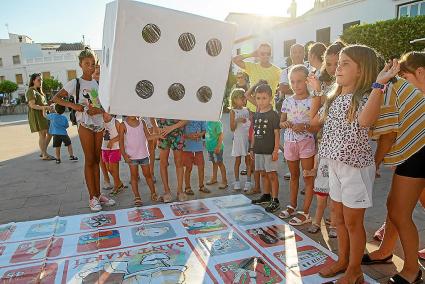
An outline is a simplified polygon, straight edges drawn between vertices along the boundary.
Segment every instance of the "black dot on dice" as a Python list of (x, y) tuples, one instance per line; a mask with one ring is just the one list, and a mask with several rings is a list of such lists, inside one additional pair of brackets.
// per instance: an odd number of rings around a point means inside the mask
[(147, 99), (151, 97), (153, 95), (154, 91), (154, 87), (152, 83), (150, 81), (146, 80), (140, 80), (136, 85), (136, 86), (135, 90), (138, 96), (143, 99)]
[(145, 41), (149, 43), (153, 43), (157, 42), (160, 38), (161, 34), (161, 32), (158, 26), (154, 24), (148, 24), (143, 28), (142, 32), (142, 36)]
[(196, 42), (195, 37), (193, 34), (189, 33), (184, 33), (182, 34), (181, 34), (178, 40), (178, 43), (182, 50), (187, 51), (189, 51), (193, 49), (195, 45)]
[(185, 89), (183, 85), (179, 83), (173, 83), (168, 89), (168, 94), (171, 99), (175, 101), (179, 101), (180, 100), (184, 97), (185, 93)]
[(207, 53), (211, 56), (215, 56), (219, 55), (222, 49), (222, 45), (219, 39), (213, 38), (208, 41), (206, 45), (206, 49)]
[(202, 87), (198, 89), (197, 93), (197, 97), (200, 102), (205, 103), (209, 102), (212, 96), (212, 89), (207, 86), (202, 86)]

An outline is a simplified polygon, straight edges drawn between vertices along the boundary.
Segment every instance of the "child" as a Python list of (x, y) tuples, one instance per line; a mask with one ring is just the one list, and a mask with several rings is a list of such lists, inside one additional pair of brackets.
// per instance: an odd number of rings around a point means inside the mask
[(272, 103), (273, 98), (272, 94), (272, 90), (268, 84), (261, 84), (255, 88), (255, 96), (257, 111), (254, 115), (254, 136), (251, 143), (250, 154), (255, 157), (255, 171), (259, 172), (264, 181), (264, 193), (259, 199), (251, 201), (254, 204), (259, 204), (268, 203), (265, 209), (268, 212), (276, 212), (280, 207), (278, 198), (279, 184), (277, 172), (278, 168), (278, 155), (280, 136), (279, 117), (277, 113), (273, 110)]
[[(86, 183), (90, 199), (89, 206), (92, 211), (98, 211), (102, 210), (102, 205), (111, 206), (115, 204), (113, 200), (108, 198), (100, 193), (100, 172), (99, 167), (101, 152), (101, 147), (103, 136), (103, 119), (102, 115), (103, 111), (98, 98), (98, 84), (92, 77), (95, 70), (95, 53), (87, 47), (79, 55), (79, 65), (82, 69), (82, 77), (70, 81), (53, 97), (53, 102), (75, 110), (78, 127), (78, 131), (85, 158), (84, 173)], [(74, 103), (63, 100), (69, 96), (74, 96)], [(76, 94), (77, 84), (77, 79), (80, 87), (78, 94)]]
[(187, 123), (188, 121), (172, 119), (158, 118), (156, 121), (159, 128), (160, 138), (158, 141), (158, 146), (160, 150), (160, 171), (165, 193), (163, 196), (164, 202), (172, 202), (172, 196), (168, 181), (168, 167), (169, 163), (168, 161), (170, 150), (173, 151), (173, 154), (177, 179), (177, 197), (178, 201), (182, 202), (187, 200), (187, 196), (183, 191), (183, 180), (184, 176), (183, 159), (183, 149), (184, 145), (183, 134), (183, 128)]
[(185, 178), (185, 193), (189, 195), (194, 195), (193, 191), (190, 184), (191, 173), (193, 165), (197, 165), (198, 171), (199, 191), (205, 193), (210, 193), (210, 190), (205, 187), (204, 182), (204, 171), (205, 165), (203, 153), (204, 147), (203, 137), (205, 136), (206, 130), (206, 122), (202, 121), (189, 121), (186, 125), (184, 129), (184, 134), (185, 144), (183, 150), (183, 163), (185, 170), (184, 174)]
[(230, 129), (234, 134), (233, 138), (232, 155), (235, 159), (234, 169), (235, 181), (233, 189), (236, 190), (241, 190), (241, 185), (239, 179), (239, 170), (242, 157), (244, 157), (247, 170), (247, 181), (245, 182), (244, 191), (246, 192), (252, 189), (251, 180), (251, 163), (249, 153), (249, 131), (251, 123), (249, 116), (249, 110), (244, 106), (245, 102), (245, 93), (244, 89), (239, 88), (232, 90), (231, 101), (232, 108), (230, 112)]
[(213, 165), (213, 170), (211, 179), (207, 183), (207, 185), (212, 185), (217, 183), (217, 175), (218, 169), (220, 169), (222, 180), (219, 186), (219, 189), (226, 189), (228, 186), (227, 179), (226, 170), (225, 166), (223, 162), (223, 155), (224, 145), (223, 141), (224, 139), (223, 126), (221, 121), (208, 121), (206, 129), (206, 148), (209, 155), (209, 159)]
[(383, 86), (389, 79), (384, 80), (383, 72), (378, 75), (377, 55), (373, 49), (360, 45), (353, 45), (343, 48), (339, 56), (339, 62), (336, 71), (336, 82), (338, 86), (328, 98), (323, 109), (312, 122), (313, 125), (320, 125), (320, 118), (324, 123), (323, 134), (319, 150), (320, 159), (327, 159), (329, 168), (329, 182), (330, 190), (329, 194), (332, 200), (338, 237), (338, 260), (334, 264), (322, 269), (319, 273), (322, 277), (332, 277), (344, 272), (344, 276), (337, 282), (350, 283), (363, 283), (364, 279), (361, 267), (361, 262), (366, 243), (366, 236), (363, 222), (366, 208), (372, 207), (372, 191), (375, 175), (375, 164), (368, 136), (369, 129), (376, 121), (379, 115)]
[[(154, 171), (155, 169), (155, 151), (157, 143), (157, 139), (153, 139), (155, 140), (148, 140), (148, 145), (150, 160), (150, 169), (154, 183), (156, 183), (156, 179)], [(153, 118), (145, 117), (141, 118), (144, 120), (150, 133), (151, 133), (155, 134), (158, 128), (156, 122), (157, 121)]]
[(114, 180), (114, 186), (112, 191), (109, 195), (115, 196), (122, 192), (127, 186), (124, 185), (120, 179), (119, 172), (119, 163), (121, 159), (121, 156), (119, 144), (119, 123), (117, 119), (113, 116), (106, 112), (104, 112), (103, 115), (105, 129), (104, 132), (102, 146), (102, 159), (105, 164), (107, 170), (112, 176)]
[(314, 167), (315, 144), (314, 136), (310, 131), (310, 116), (311, 99), (307, 87), (308, 68), (303, 65), (294, 65), (289, 72), (290, 85), (294, 95), (285, 99), (282, 105), (282, 111), (280, 121), (280, 126), (285, 129), (284, 138), (284, 156), (288, 164), (291, 177), (290, 182), (290, 205), (278, 215), (281, 218), (287, 218), (294, 216), (289, 222), (289, 224), (296, 226), (311, 222), (309, 211), (313, 196), (313, 183), (314, 181), (312, 176), (304, 176), (305, 192), (303, 211), (297, 212), (297, 200), (299, 187), (300, 163), (304, 170), (310, 170)]
[[(327, 48), (324, 55), (324, 61), (319, 78), (312, 74), (308, 78), (308, 82), (313, 91), (313, 94), (310, 111), (310, 118), (313, 119), (317, 113), (319, 109), (324, 103), (328, 95), (334, 86), (335, 80), (335, 73), (340, 52), (344, 46), (344, 44), (340, 42), (336, 42)], [(315, 165), (312, 171), (304, 170), (303, 172), (304, 176), (315, 176), (314, 187), (314, 192), (317, 202), (316, 212), (311, 225), (307, 232), (314, 233), (320, 232), (320, 226), (329, 195), (329, 173), (327, 159), (321, 159), (316, 153), (315, 160)], [(337, 238), (337, 233), (334, 221), (333, 211), (331, 209), (330, 216), (330, 224), (328, 234), (329, 238)], [(317, 143), (319, 146), (322, 134), (320, 130), (317, 135)]]
[(138, 166), (140, 165), (147, 184), (151, 193), (151, 201), (155, 202), (160, 201), (156, 193), (155, 187), (149, 165), (149, 153), (147, 140), (151, 139), (155, 139), (158, 137), (150, 134), (144, 121), (139, 119), (135, 116), (127, 116), (125, 120), (121, 124), (119, 128), (119, 146), (123, 157), (129, 166), (131, 175), (131, 185), (133, 193), (135, 197), (134, 201), (134, 205), (138, 207), (142, 206), (142, 200), (138, 188)]
[(62, 142), (68, 148), (69, 158), (72, 161), (78, 161), (78, 158), (73, 155), (73, 150), (70, 138), (67, 133), (67, 129), (69, 126), (68, 120), (63, 114), (65, 111), (65, 107), (57, 104), (56, 103), (55, 108), (56, 113), (51, 113), (44, 116), (50, 121), (49, 130), (49, 134), (53, 136), (53, 147), (55, 148), (56, 160), (56, 164), (61, 164), (60, 150)]

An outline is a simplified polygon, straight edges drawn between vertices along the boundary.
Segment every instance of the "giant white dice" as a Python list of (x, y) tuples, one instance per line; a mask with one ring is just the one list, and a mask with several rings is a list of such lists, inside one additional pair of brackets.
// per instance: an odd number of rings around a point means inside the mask
[(232, 46), (237, 28), (232, 24), (178, 11), (129, 0), (117, 0), (106, 5), (103, 38), (103, 49), (101, 61), (100, 89), (99, 91), (101, 104), (109, 113), (116, 114), (194, 120), (207, 120), (214, 121), (220, 118), (225, 87), (230, 65)]

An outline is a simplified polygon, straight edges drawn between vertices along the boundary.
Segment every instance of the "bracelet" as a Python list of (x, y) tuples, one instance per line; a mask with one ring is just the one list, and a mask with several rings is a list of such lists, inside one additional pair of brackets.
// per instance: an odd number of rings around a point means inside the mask
[(318, 97), (322, 96), (322, 91), (317, 92), (316, 90), (313, 90), (312, 96), (314, 97)]

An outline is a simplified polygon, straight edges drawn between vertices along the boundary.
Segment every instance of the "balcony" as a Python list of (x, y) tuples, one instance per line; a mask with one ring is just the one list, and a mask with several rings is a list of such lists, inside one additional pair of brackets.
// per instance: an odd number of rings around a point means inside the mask
[(76, 61), (78, 60), (76, 56), (71, 54), (67, 54), (63, 55), (55, 55), (49, 56), (39, 57), (27, 59), (26, 58), (25, 62), (27, 65), (36, 64), (53, 63), (58, 62), (65, 62)]

